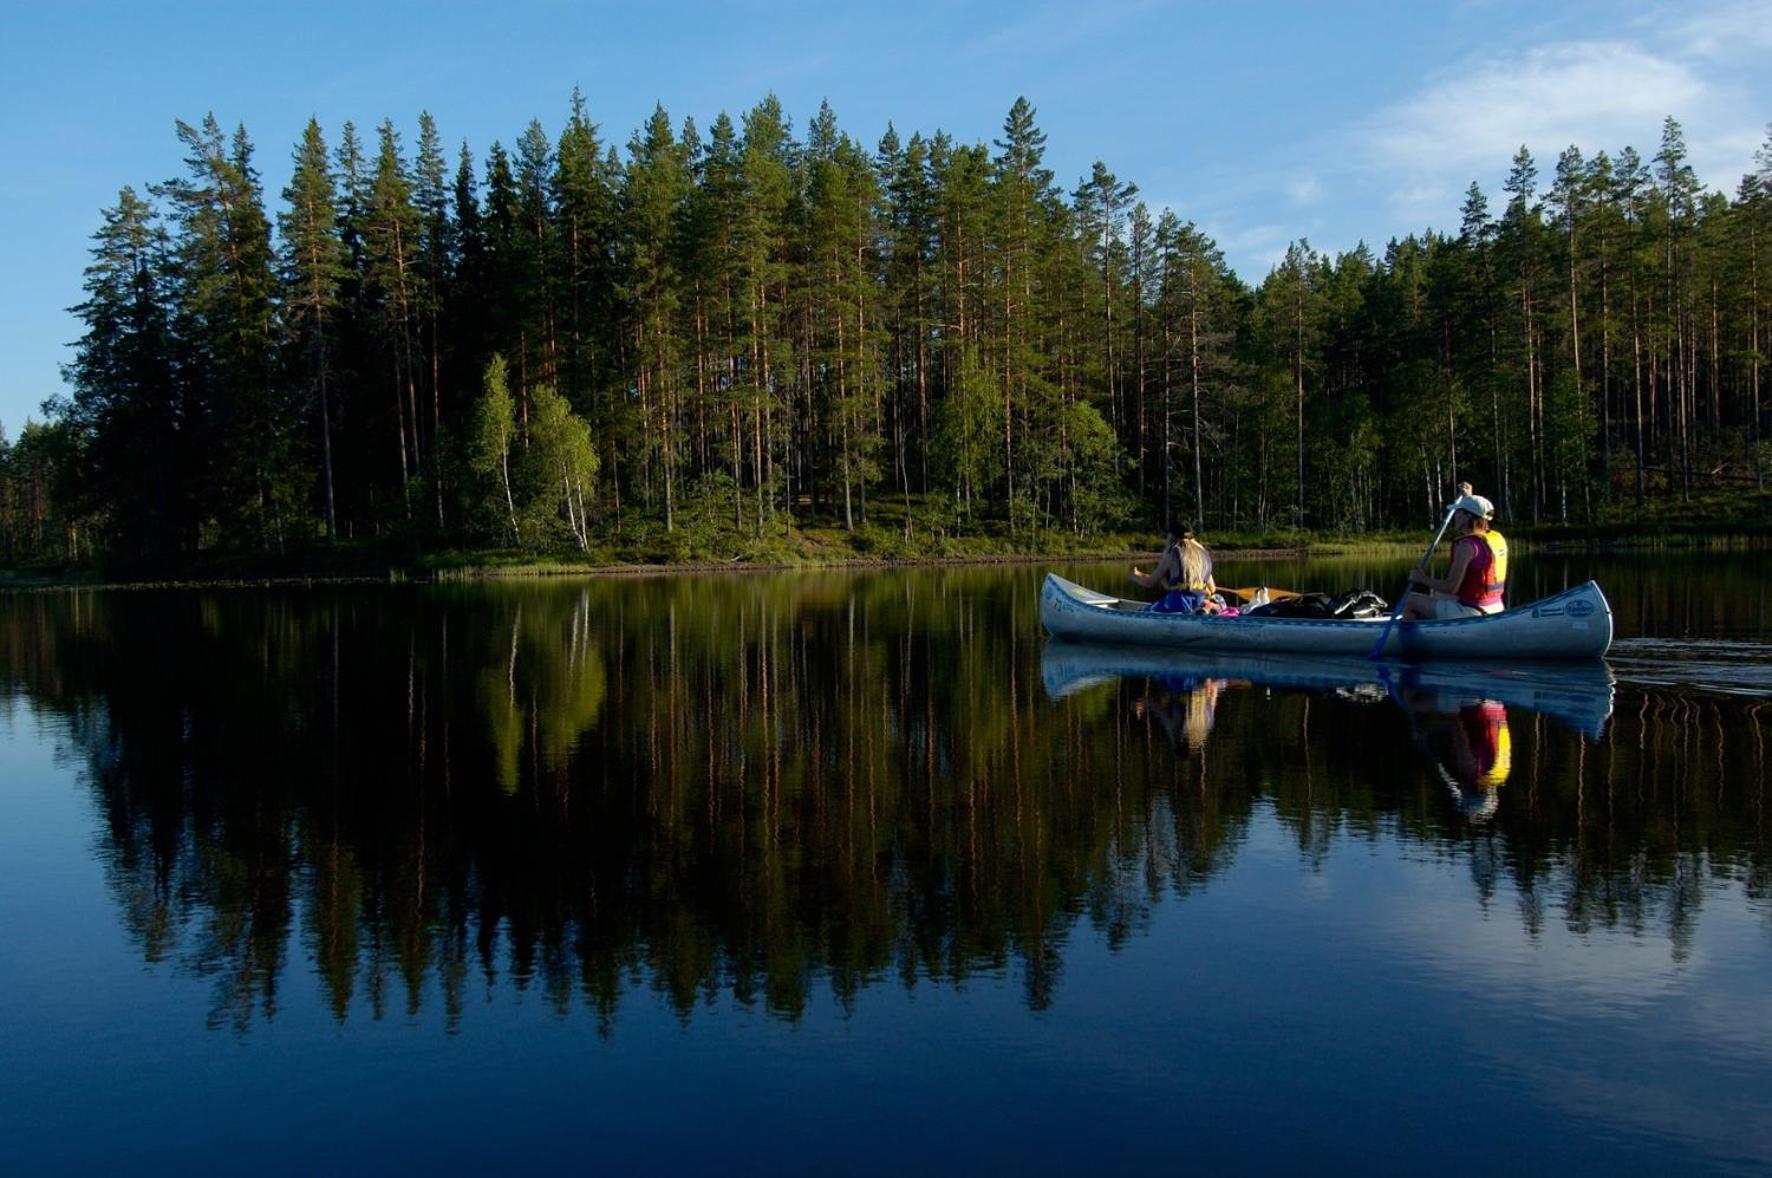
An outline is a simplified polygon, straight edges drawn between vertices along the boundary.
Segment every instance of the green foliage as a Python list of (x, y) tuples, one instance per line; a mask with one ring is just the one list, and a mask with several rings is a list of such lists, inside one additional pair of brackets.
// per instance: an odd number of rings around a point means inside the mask
[(866, 552), (931, 542), (1039, 545), (1184, 513), (1216, 531), (1417, 527), (1461, 478), (1477, 483), (1514, 520), (1596, 520), (1660, 493), (1693, 502), (1711, 486), (1763, 477), (1772, 307), (1766, 168), (1743, 179), (1735, 201), (1699, 191), (1678, 123), (1668, 122), (1656, 154), (1562, 151), (1546, 193), (1530, 152), (1515, 155), (1498, 218), (1473, 184), (1455, 236), (1429, 232), (1328, 256), (1299, 239), (1258, 286), (1242, 283), (1211, 239), (1173, 211), (1147, 208), (1103, 160), (1066, 195), (1056, 184), (1032, 103), (1018, 98), (992, 144), (890, 129), (871, 153), (843, 131), (828, 104), (799, 133), (774, 95), (742, 114), (674, 125), (660, 106), (617, 155), (574, 92), (556, 137), (539, 118), (477, 165), (465, 143), (451, 180), (437, 123), (421, 113), (410, 159), (392, 121), (368, 145), (345, 123), (332, 156), (317, 122), (303, 129), (273, 240), (245, 132), (178, 124), (186, 173), (142, 198), (126, 188), (95, 236), (67, 397), (53, 403), (66, 442), (52, 518), (80, 522), (77, 550), (145, 561), (390, 540), (431, 550), (490, 539), (540, 551), (678, 556), (816, 547), (837, 526)]
[(564, 523), (566, 539), (583, 552), (589, 545), (589, 523), (586, 512), (598, 465), (588, 425), (573, 413), (564, 398), (547, 385), (539, 385), (532, 391), (527, 440), (521, 455), (518, 478), (522, 499), (519, 509), (526, 531), (540, 543), (560, 542), (559, 529)]
[(104, 535), (104, 518), (95, 514), (86, 480), (90, 460), (82, 451), (85, 443), (66, 416), (47, 424), (28, 420), (14, 442), (8, 443), (0, 429), (0, 555), (9, 566), (41, 565), (60, 566), (91, 558)]
[(1079, 535), (1093, 535), (1107, 529), (1123, 526), (1134, 515), (1136, 501), (1127, 490), (1121, 477), (1125, 459), (1112, 429), (1095, 407), (1081, 402), (1075, 402), (1063, 408), (1061, 434), (1071, 480), (1072, 529)]
[(1003, 429), (1002, 398), (972, 354), (962, 357), (959, 376), (950, 395), (938, 411), (933, 443), (934, 465), (949, 476), (955, 500), (968, 514), (982, 500), (995, 472), (1000, 470), (997, 453)]
[(504, 534), (515, 544), (523, 543), (515, 505), (510, 473), (511, 455), (516, 432), (515, 409), (508, 385), (508, 367), (502, 355), (494, 354), (486, 366), (481, 397), (476, 404), (468, 437), (468, 467), (477, 480), (478, 494), (473, 506), (476, 510), (471, 518), (482, 521), (483, 534)]

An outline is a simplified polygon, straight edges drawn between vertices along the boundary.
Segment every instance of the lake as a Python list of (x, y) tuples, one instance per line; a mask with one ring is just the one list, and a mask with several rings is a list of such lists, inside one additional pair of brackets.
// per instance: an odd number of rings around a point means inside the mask
[[(1772, 729), (1772, 558), (1719, 551), (1695, 556), (1518, 556), (1510, 594), (1518, 603), (1595, 576), (1613, 601), (1619, 639), (1607, 666), (1466, 676), (1442, 667), (1336, 679), (1154, 653), (1053, 647), (1038, 627), (1039, 566), (273, 589), (78, 591), (0, 595), (0, 1163), (9, 1171), (547, 1169), (740, 1171), (1083, 1170), (1150, 1167), (1741, 1172), (1772, 1168), (1772, 833), (1765, 762)], [(1406, 561), (1374, 557), (1220, 566), (1221, 583), (1396, 592)], [(1080, 582), (1130, 594), (1121, 565), (1052, 565)]]

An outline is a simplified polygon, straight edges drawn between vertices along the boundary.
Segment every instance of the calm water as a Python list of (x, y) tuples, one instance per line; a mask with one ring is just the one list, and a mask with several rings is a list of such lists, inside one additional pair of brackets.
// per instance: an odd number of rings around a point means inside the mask
[[(1670, 561), (1538, 557), (1519, 562), (1516, 600), (1597, 575), (1616, 606), (1621, 639), (1609, 670), (1311, 671), (1048, 645), (1035, 617), (1041, 570), (1016, 568), (288, 591), (93, 592), (0, 596), (0, 1168), (503, 1169), (1089, 1171), (1124, 1165), (1483, 1171), (1533, 1164), (1593, 1173), (1772, 1167), (1772, 848), (1765, 747), (1772, 734), (1772, 560), (1719, 555)], [(1224, 582), (1394, 590), (1400, 563), (1224, 566)], [(1064, 569), (1085, 584), (1124, 585), (1118, 566)]]

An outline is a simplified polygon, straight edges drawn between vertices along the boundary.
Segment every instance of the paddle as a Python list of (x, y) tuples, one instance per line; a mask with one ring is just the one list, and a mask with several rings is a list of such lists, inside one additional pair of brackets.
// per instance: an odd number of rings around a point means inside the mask
[(1263, 586), (1236, 588), (1219, 586), (1218, 592), (1239, 597), (1246, 601), (1265, 589), (1271, 601), (1276, 601), (1292, 597), (1300, 596), (1300, 592)]
[[(1413, 581), (1406, 579), (1404, 586), (1369, 657), (1375, 660), (1381, 658), (1391, 632), (1412, 589)], [(1415, 568), (1424, 570), (1458, 509), (1456, 505), (1449, 507), (1433, 540), (1424, 552)], [(1472, 493), (1471, 483), (1461, 483), (1460, 488), (1461, 495), (1468, 495)]]

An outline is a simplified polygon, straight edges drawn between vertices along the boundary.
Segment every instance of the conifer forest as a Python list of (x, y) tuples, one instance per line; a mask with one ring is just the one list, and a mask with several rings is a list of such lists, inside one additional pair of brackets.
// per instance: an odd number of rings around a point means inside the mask
[(577, 93), (553, 128), (535, 120), (509, 144), (451, 145), (428, 114), (411, 127), (305, 127), (286, 189), (266, 194), (254, 142), (212, 117), (177, 126), (165, 182), (123, 187), (95, 230), (64, 392), (0, 444), (0, 561), (175, 560), (211, 553), (286, 553), (360, 542), (564, 553), (645, 545), (684, 557), (812, 526), (880, 536), (907, 552), (932, 551), (947, 537), (988, 534), (1023, 550), (1188, 517), (1211, 531), (1343, 533), (1432, 526), (1457, 478), (1473, 480), (1511, 523), (1597, 523), (1727, 490), (1762, 493), (1768, 460), (1765, 372), (1772, 311), (1772, 135), (1732, 193), (1702, 188), (1674, 118), (1654, 146), (1570, 145), (1553, 163), (1520, 150), (1499, 193), (1469, 185), (1459, 223), (1328, 256), (1301, 239), (1253, 286), (1182, 210), (1153, 209), (1104, 162), (1082, 177), (1055, 176), (1033, 106), (1017, 99), (988, 143), (938, 132), (856, 139), (826, 105), (799, 128), (775, 98), (704, 125), (659, 110), (623, 143), (598, 127)]

